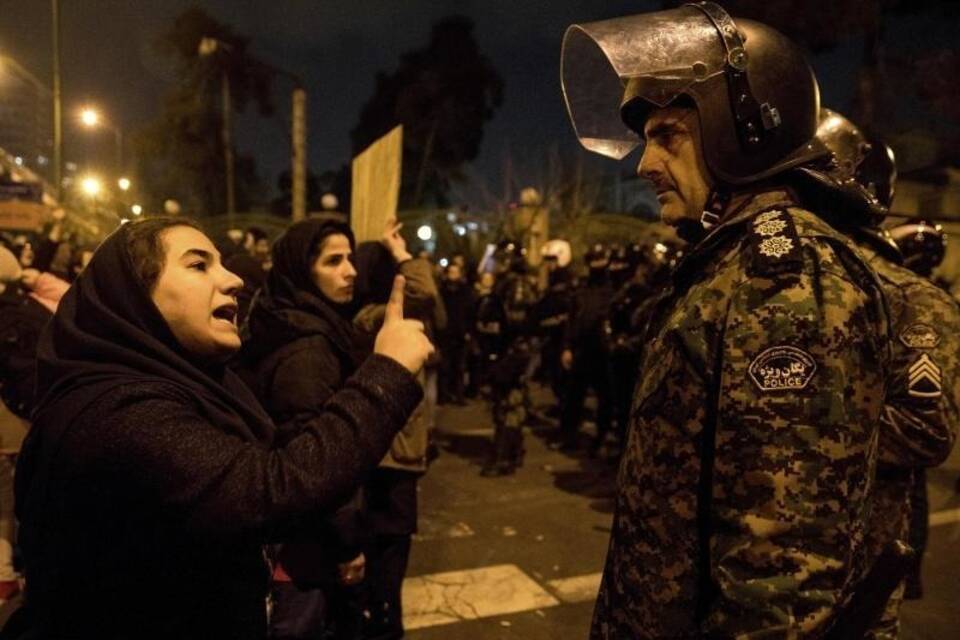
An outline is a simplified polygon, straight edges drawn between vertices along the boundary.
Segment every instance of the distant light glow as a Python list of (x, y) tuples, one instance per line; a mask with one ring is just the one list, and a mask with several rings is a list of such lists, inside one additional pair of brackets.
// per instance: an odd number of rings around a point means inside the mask
[(118, 187), (123, 191), (128, 191), (131, 186), (131, 181), (125, 177), (121, 177), (118, 181)]
[(431, 240), (433, 236), (433, 229), (428, 225), (421, 225), (417, 231), (417, 235), (420, 240), (427, 241)]
[(127, 218), (121, 218), (120, 223), (120, 225), (123, 225), (128, 223), (131, 221)]
[(99, 179), (89, 176), (82, 179), (81, 184), (81, 188), (86, 195), (93, 197), (98, 195), (102, 189), (102, 185)]
[(454, 230), (457, 236), (465, 236), (467, 232), (466, 228), (462, 225), (457, 224), (459, 225), (454, 225)]
[(22, 157), (18, 156), (16, 156), (14, 160), (15, 162), (18, 166), (22, 166), (23, 162), (23, 161)]
[(441, 258), (439, 262), (440, 266), (446, 268), (449, 264), (449, 260), (446, 258)]
[(86, 108), (81, 111), (80, 118), (83, 124), (88, 127), (96, 127), (100, 122), (100, 115), (97, 110), (90, 108)]
[(142, 206), (138, 204), (135, 204), (131, 206), (131, 210), (132, 214), (137, 216), (141, 215), (143, 210)]
[(448, 222), (453, 223), (457, 221), (457, 214), (454, 212), (449, 212), (446, 214), (446, 218)]

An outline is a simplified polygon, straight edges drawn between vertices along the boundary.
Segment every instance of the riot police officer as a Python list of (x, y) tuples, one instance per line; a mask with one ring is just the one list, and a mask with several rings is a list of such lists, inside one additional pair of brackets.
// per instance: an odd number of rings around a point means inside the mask
[[(925, 352), (933, 359), (942, 381), (927, 391), (941, 391), (942, 398), (933, 412), (928, 412), (924, 417), (942, 420), (948, 429), (947, 433), (938, 433), (941, 439), (935, 456), (930, 456), (926, 461), (928, 467), (942, 462), (955, 442), (958, 416), (957, 359), (959, 354), (957, 322), (944, 322), (945, 311), (924, 318), (939, 339), (934, 352)], [(934, 278), (933, 272), (942, 262), (945, 256), (947, 237), (940, 225), (921, 218), (914, 218), (889, 230), (890, 236), (904, 255), (904, 265), (941, 290), (946, 288)], [(907, 539), (915, 551), (914, 562), (906, 577), (904, 588), (904, 599), (920, 599), (923, 593), (921, 574), (922, 561), (927, 542), (929, 506), (927, 495), (926, 471), (922, 467), (914, 470), (912, 481), (909, 491), (909, 517)], [(942, 307), (956, 306), (954, 299), (943, 292), (940, 298)], [(914, 311), (920, 311), (921, 300), (911, 296), (910, 303)]]
[[(834, 111), (822, 109), (817, 136), (834, 154), (829, 165), (802, 170), (812, 180), (803, 191), (810, 202), (822, 204), (830, 214), (828, 222), (854, 240), (877, 274), (886, 295), (893, 331), (890, 385), (887, 390), (880, 432), (880, 459), (878, 463), (870, 524), (866, 532), (873, 559), (880, 556), (884, 547), (909, 538), (916, 553), (906, 584), (919, 586), (919, 567), (925, 535), (927, 518), (925, 468), (938, 465), (946, 459), (955, 440), (960, 407), (960, 387), (955, 382), (960, 371), (960, 348), (956, 337), (960, 332), (960, 314), (953, 299), (927, 279), (944, 254), (943, 238), (935, 227), (926, 227), (922, 221), (893, 229), (908, 253), (901, 253), (893, 235), (880, 228), (892, 200), (896, 173), (893, 152), (879, 141), (871, 145), (855, 124)], [(899, 611), (904, 586), (902, 582), (891, 595), (881, 619), (873, 625), (871, 638), (896, 638), (899, 630)], [(921, 535), (908, 536), (909, 522), (922, 521)]]
[(643, 143), (638, 173), (655, 186), (663, 220), (691, 243), (657, 309), (634, 395), (609, 550), (593, 621), (591, 638), (822, 637), (849, 613), (842, 606), (861, 577), (867, 550), (862, 543), (889, 347), (889, 330), (882, 291), (868, 266), (846, 239), (796, 200), (788, 186), (793, 169), (821, 161), (829, 152), (816, 138), (820, 99), (815, 77), (798, 47), (766, 25), (732, 18), (715, 3), (701, 2), (676, 9), (570, 27), (564, 37), (561, 74), (568, 111), (583, 146), (619, 160)]
[(611, 252), (610, 277), (615, 289), (603, 327), (605, 350), (608, 360), (608, 384), (612, 406), (612, 414), (618, 443), (622, 448), (632, 395), (638, 372), (640, 344), (640, 327), (636, 324), (638, 308), (651, 296), (652, 264), (644, 264), (645, 251), (641, 245), (634, 243), (627, 246), (615, 246)]
[(557, 401), (561, 402), (565, 395), (564, 391), (566, 378), (561, 362), (565, 332), (569, 317), (575, 283), (575, 279), (570, 267), (572, 255), (570, 245), (566, 240), (555, 239), (546, 243), (542, 252), (543, 265), (546, 271), (546, 287), (534, 310), (534, 316), (537, 327), (537, 333), (541, 341), (541, 361), (540, 366), (542, 377), (551, 388)]
[(527, 420), (529, 402), (525, 383), (534, 353), (531, 328), (531, 311), (536, 299), (535, 281), (528, 272), (524, 250), (517, 242), (502, 241), (494, 256), (496, 270), (501, 274), (494, 287), (494, 292), (489, 304), (499, 308), (497, 313), (500, 320), (499, 347), (501, 351), (495, 361), (490, 362), (488, 380), (491, 390), (492, 412), (495, 430), (492, 451), (480, 474), (487, 477), (512, 474), (522, 463), (524, 452), (522, 430)]
[(612, 288), (608, 278), (607, 270), (610, 260), (609, 250), (602, 243), (596, 243), (589, 248), (584, 257), (588, 270), (586, 283), (574, 292), (569, 321), (564, 334), (564, 350), (561, 355), (561, 365), (569, 374), (564, 401), (561, 408), (561, 436), (560, 449), (565, 450), (574, 450), (578, 447), (579, 431), (583, 416), (584, 404), (588, 390), (593, 388), (597, 399), (596, 422), (597, 434), (591, 449), (597, 451), (610, 429), (612, 413), (607, 365), (603, 344), (603, 324), (612, 295)]

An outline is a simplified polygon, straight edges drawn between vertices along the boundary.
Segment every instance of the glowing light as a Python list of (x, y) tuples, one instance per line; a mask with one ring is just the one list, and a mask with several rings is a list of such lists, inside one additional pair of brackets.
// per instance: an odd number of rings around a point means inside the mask
[(121, 177), (118, 181), (118, 187), (123, 191), (128, 191), (131, 186), (131, 181), (125, 177)]
[(449, 264), (449, 262), (447, 258), (444, 258), (440, 259), (439, 264), (440, 266), (446, 268)]
[(86, 108), (81, 111), (80, 119), (83, 124), (88, 127), (96, 127), (100, 122), (100, 114), (94, 108)]
[(89, 176), (82, 179), (81, 184), (82, 189), (85, 194), (91, 197), (97, 196), (102, 191), (102, 185), (99, 179)]
[(132, 214), (138, 216), (142, 214), (143, 210), (142, 206), (138, 204), (133, 204), (130, 209)]
[(420, 240), (427, 241), (431, 240), (433, 236), (433, 229), (428, 225), (421, 225), (417, 231), (417, 235)]

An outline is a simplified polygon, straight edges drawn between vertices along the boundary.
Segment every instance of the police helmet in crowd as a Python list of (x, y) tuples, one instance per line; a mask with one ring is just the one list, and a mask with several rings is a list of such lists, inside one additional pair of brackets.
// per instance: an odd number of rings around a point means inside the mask
[(502, 274), (508, 272), (524, 273), (527, 267), (526, 258), (526, 250), (520, 243), (506, 239), (499, 242), (493, 256), (495, 265), (495, 273)]
[(829, 163), (804, 167), (796, 173), (797, 180), (794, 185), (802, 199), (821, 212), (834, 225), (851, 228), (879, 229), (889, 210), (861, 180), (860, 170), (865, 159), (871, 154), (874, 147), (859, 128), (851, 121), (840, 113), (823, 108), (816, 136), (830, 152)]
[(890, 209), (894, 198), (897, 175), (895, 155), (891, 147), (881, 141), (877, 140), (870, 143), (870, 147), (857, 170), (856, 179), (862, 185), (873, 195), (884, 208)]
[(642, 255), (642, 248), (637, 244), (622, 245), (618, 243), (611, 245), (608, 271), (614, 284), (622, 284), (632, 278), (640, 262)]
[(542, 258), (545, 262), (554, 264), (556, 267), (563, 268), (569, 266), (572, 260), (572, 250), (569, 242), (562, 239), (553, 239), (545, 243), (541, 250), (541, 254)]
[(944, 259), (946, 251), (947, 237), (941, 226), (921, 218), (914, 218), (902, 224), (889, 229), (890, 236), (897, 245), (903, 255), (905, 266), (923, 277), (929, 277)]
[(719, 6), (711, 2), (700, 2), (675, 9), (571, 26), (565, 34), (561, 59), (562, 86), (568, 111), (581, 144), (589, 150), (620, 160), (642, 143), (642, 128), (651, 110), (671, 106), (692, 106), (698, 111), (705, 161), (718, 184), (741, 185), (752, 183), (827, 155), (825, 147), (815, 138), (819, 115), (819, 89), (814, 75), (801, 50), (780, 33), (765, 25), (741, 18), (735, 21)]
[(588, 249), (584, 256), (584, 260), (591, 274), (602, 272), (606, 270), (610, 262), (610, 252), (606, 246), (602, 243), (594, 243)]

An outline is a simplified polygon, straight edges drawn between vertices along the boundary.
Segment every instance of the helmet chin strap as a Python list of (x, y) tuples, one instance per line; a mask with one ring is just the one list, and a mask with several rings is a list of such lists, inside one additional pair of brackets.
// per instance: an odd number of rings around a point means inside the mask
[(688, 243), (694, 244), (698, 243), (706, 237), (712, 229), (719, 225), (723, 213), (729, 203), (731, 196), (728, 192), (713, 188), (709, 194), (705, 208), (699, 220), (684, 218), (676, 224), (677, 235)]

